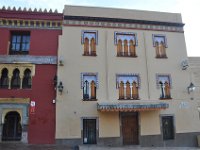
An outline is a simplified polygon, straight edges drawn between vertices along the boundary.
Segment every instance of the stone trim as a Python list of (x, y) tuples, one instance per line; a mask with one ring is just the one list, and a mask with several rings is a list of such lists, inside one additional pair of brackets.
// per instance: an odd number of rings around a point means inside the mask
[(156, 21), (134, 20), (126, 19), (108, 18), (91, 17), (69, 16), (64, 16), (63, 26), (82, 26), (95, 27), (114, 28), (132, 29), (143, 30), (153, 30), (169, 32), (184, 32), (183, 28), (184, 24), (180, 23), (158, 22)]
[(4, 103), (15, 104), (29, 104), (30, 102), (30, 98), (0, 98), (0, 104), (6, 104)]
[(160, 102), (156, 103), (150, 102), (152, 103), (144, 102), (146, 103), (140, 102), (136, 102), (138, 103), (97, 103), (97, 110), (101, 112), (130, 112), (143, 111), (158, 110), (165, 109), (169, 108), (169, 104), (167, 103), (162, 103)]
[(40, 64), (57, 64), (57, 57), (55, 56), (38, 56), (22, 55), (0, 55), (0, 63), (3, 64), (3, 63), (6, 64), (16, 64), (25, 63)]
[(13, 28), (11, 29), (16, 28), (26, 28), (43, 29), (57, 29), (61, 30), (62, 28), (62, 21), (52, 20), (54, 21), (50, 20), (32, 20), (18, 19), (14, 19), (0, 18), (0, 27), (4, 27)]

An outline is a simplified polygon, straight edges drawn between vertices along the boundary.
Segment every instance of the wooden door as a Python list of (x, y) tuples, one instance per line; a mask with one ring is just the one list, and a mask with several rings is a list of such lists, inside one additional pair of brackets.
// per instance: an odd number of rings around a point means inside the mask
[(123, 144), (126, 145), (138, 145), (138, 114), (136, 113), (130, 113), (132, 114), (126, 113), (128, 114), (123, 114), (121, 119), (122, 121), (122, 128)]

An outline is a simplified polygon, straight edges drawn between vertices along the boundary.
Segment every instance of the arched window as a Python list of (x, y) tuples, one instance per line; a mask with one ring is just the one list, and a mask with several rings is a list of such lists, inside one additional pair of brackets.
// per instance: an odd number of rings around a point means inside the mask
[(96, 90), (98, 87), (97, 74), (95, 73), (82, 73), (81, 75), (81, 79), (82, 81), (81, 86), (83, 90), (83, 100), (96, 100)]
[(171, 91), (170, 93), (171, 87), (171, 79), (170, 75), (159, 75), (159, 73), (156, 77), (157, 79), (157, 83), (158, 89), (159, 87), (161, 91), (160, 98), (161, 99), (171, 99)]
[(13, 75), (11, 81), (11, 88), (20, 88), (20, 75), (19, 77), (20, 73), (19, 69), (15, 69), (13, 72)]
[(83, 91), (83, 99), (89, 99), (89, 83), (86, 79), (84, 82)]
[(162, 40), (159, 46), (160, 53), (160, 57), (166, 57), (166, 54), (165, 45), (163, 41)]
[(95, 39), (93, 37), (91, 40), (91, 45), (90, 43), (91, 49), (91, 54), (92, 56), (96, 56), (96, 46)]
[(126, 40), (124, 40), (124, 56), (128, 56), (128, 41)]
[(86, 37), (84, 40), (84, 55), (89, 55), (89, 39)]
[(119, 87), (119, 99), (124, 99), (124, 83), (125, 82), (121, 81)]
[(0, 88), (8, 88), (9, 82), (8, 74), (8, 70), (5, 68), (4, 68), (1, 73), (0, 84)]
[(156, 56), (158, 59), (160, 57), (159, 46), (159, 44), (157, 40), (155, 43)]
[(163, 84), (165, 85), (164, 89), (165, 93), (164, 91), (165, 95), (165, 98), (171, 98), (170, 89), (169, 83), (167, 81)]
[(91, 84), (91, 99), (96, 99), (96, 85), (94, 80), (92, 80), (90, 84)]
[(129, 44), (130, 42), (129, 46), (130, 52), (130, 56), (135, 57), (136, 57), (135, 45), (135, 41), (131, 40), (130, 40)]
[(157, 58), (167, 58), (166, 52), (167, 44), (167, 40), (165, 35), (154, 35), (153, 33), (153, 46), (155, 47), (156, 57)]
[(126, 84), (126, 99), (131, 99), (131, 90), (129, 81), (127, 81)]
[(139, 100), (139, 92), (140, 78), (138, 74), (117, 74), (117, 81), (116, 79), (117, 83), (116, 84), (119, 91), (119, 101), (120, 99), (133, 100)]
[(31, 71), (28, 69), (27, 68), (24, 72), (23, 80), (22, 84), (22, 88), (31, 88), (32, 82), (31, 75)]
[(122, 41), (123, 40), (119, 39), (117, 45), (117, 56), (121, 56), (122, 54)]
[(133, 99), (138, 99), (139, 98), (138, 89), (137, 83), (134, 81), (133, 80), (132, 87), (132, 95)]

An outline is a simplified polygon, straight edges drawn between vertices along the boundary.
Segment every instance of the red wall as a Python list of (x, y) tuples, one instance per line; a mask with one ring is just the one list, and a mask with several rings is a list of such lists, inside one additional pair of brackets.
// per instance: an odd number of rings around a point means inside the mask
[(36, 68), (36, 73), (32, 80), (32, 88), (30, 89), (9, 89), (11, 90), (2, 89), (0, 90), (0, 94), (1, 98), (7, 98), (11, 97), (20, 98), (30, 98), (31, 100), (36, 102), (35, 114), (29, 114), (28, 136), (28, 139), (29, 143), (42, 144), (50, 144), (55, 142), (55, 104), (52, 103), (52, 100), (55, 99), (55, 92), (53, 84), (53, 79), (55, 75), (56, 69), (56, 65), (37, 65)]
[[(15, 97), (16, 98), (30, 98), (31, 100), (36, 102), (35, 114), (29, 114), (28, 137), (28, 142), (32, 144), (51, 144), (55, 143), (55, 104), (51, 103), (56, 96), (56, 92), (54, 88), (53, 81), (57, 69), (56, 65), (45, 64), (43, 65), (36, 65), (35, 70), (35, 75), (32, 80), (32, 89), (0, 89), (0, 97), (3, 98)], [(34, 29), (30, 30), (26, 29), (25, 31), (30, 31), (31, 35), (29, 55), (48, 56), (57, 56), (58, 42), (58, 37), (61, 33), (61, 30), (50, 30)], [(0, 55), (7, 55), (7, 45), (10, 38), (10, 31), (14, 30), (4, 28), (0, 28)]]
[[(61, 33), (61, 30), (48, 30), (34, 29), (30, 30), (26, 29), (28, 30), (21, 30), (24, 31), (30, 31), (30, 46), (29, 55), (35, 55), (44, 56), (46, 55), (57, 56), (58, 42), (58, 35), (62, 34)], [(9, 30), (4, 28), (0, 28), (0, 55), (5, 55), (9, 53), (7, 49), (8, 45), (8, 41), (10, 41), (10, 31), (21, 31), (18, 29), (13, 29)]]

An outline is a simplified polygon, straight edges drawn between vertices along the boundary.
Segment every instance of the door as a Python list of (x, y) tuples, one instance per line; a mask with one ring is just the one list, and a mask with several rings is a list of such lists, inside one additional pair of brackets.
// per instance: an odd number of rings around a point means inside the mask
[(163, 139), (166, 140), (174, 139), (174, 127), (173, 120), (173, 116), (163, 116), (162, 119), (162, 125), (163, 135)]
[(83, 119), (83, 143), (86, 144), (96, 144), (96, 119)]
[(123, 143), (125, 145), (137, 145), (139, 144), (138, 139), (138, 114), (136, 113), (123, 113), (121, 116), (122, 125), (122, 129)]
[(3, 126), (2, 142), (3, 141), (20, 141), (21, 139), (22, 130), (20, 122), (20, 116), (18, 112), (10, 112), (6, 114)]

